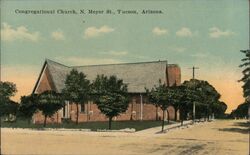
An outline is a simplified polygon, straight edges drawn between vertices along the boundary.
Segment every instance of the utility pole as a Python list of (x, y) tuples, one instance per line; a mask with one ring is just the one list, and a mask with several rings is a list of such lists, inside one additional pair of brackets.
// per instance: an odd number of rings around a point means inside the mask
[(195, 79), (195, 70), (200, 68), (194, 66), (191, 68), (188, 69), (192, 69), (193, 73), (192, 79)]
[[(196, 106), (194, 101), (193, 104), (193, 124), (195, 121), (196, 114), (196, 110), (195, 106)], [(192, 79), (195, 79), (195, 70), (200, 68), (194, 66), (191, 68), (188, 69), (192, 69), (192, 73), (193, 73)]]
[(195, 122), (195, 118), (196, 116), (195, 112), (196, 112), (195, 106), (195, 102), (193, 102), (193, 124)]

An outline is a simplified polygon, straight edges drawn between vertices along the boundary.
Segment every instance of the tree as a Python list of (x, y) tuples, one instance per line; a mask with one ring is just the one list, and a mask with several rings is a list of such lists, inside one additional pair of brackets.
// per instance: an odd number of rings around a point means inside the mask
[(14, 114), (15, 116), (18, 106), (18, 104), (10, 99), (13, 95), (14, 96), (17, 91), (16, 86), (14, 83), (10, 82), (4, 82), (0, 81), (0, 117), (3, 116), (9, 116), (9, 114)]
[(239, 105), (238, 106), (235, 110), (232, 111), (230, 115), (231, 115), (231, 117), (243, 118), (248, 116), (248, 109), (249, 103), (245, 102), (246, 103), (243, 103)]
[(150, 90), (146, 88), (145, 88), (148, 99), (150, 102), (150, 104), (154, 105), (156, 108), (156, 116), (155, 120), (157, 121), (160, 120), (158, 113), (158, 109), (160, 104), (158, 102), (157, 98), (156, 85), (154, 88)]
[(37, 104), (38, 106), (38, 99), (36, 94), (32, 94), (28, 96), (22, 96), (21, 99), (19, 110), (19, 116), (22, 117), (23, 117), (28, 119), (28, 123), (30, 123), (30, 121), (33, 115), (38, 109)]
[(108, 77), (103, 75), (98, 75), (94, 81), (92, 85), (93, 88), (94, 100), (101, 112), (106, 115), (109, 119), (109, 129), (111, 129), (111, 126), (112, 118), (119, 115), (124, 112), (128, 109), (129, 99), (128, 95), (127, 86), (128, 85), (124, 84), (122, 79), (117, 79), (117, 77), (116, 76), (112, 76)]
[(70, 74), (67, 75), (65, 83), (65, 87), (62, 91), (62, 93), (66, 100), (70, 101), (71, 104), (75, 103), (77, 107), (77, 113), (76, 124), (78, 124), (79, 112), (79, 104), (85, 104), (90, 98), (91, 89), (90, 85), (90, 81), (86, 79), (86, 75), (85, 74), (81, 72), (80, 73), (76, 70), (74, 69), (72, 70), (71, 70)]
[(250, 113), (250, 49), (246, 50), (241, 50), (242, 53), (245, 54), (245, 58), (241, 59), (242, 63), (239, 67), (243, 68), (242, 75), (243, 73), (243, 77), (238, 81), (243, 82), (243, 87), (242, 85), (243, 91), (243, 96), (245, 97), (246, 101), (245, 103), (249, 105), (247, 106), (242, 106), (247, 109), (244, 110), (248, 110)]
[(188, 87), (183, 86), (185, 85), (181, 85), (179, 86), (175, 85), (169, 88), (172, 89), (173, 93), (171, 94), (173, 94), (170, 99), (171, 104), (175, 109), (175, 120), (177, 120), (177, 111), (179, 110), (181, 125), (183, 125), (183, 121), (187, 116), (188, 109), (192, 103), (191, 99), (193, 98), (191, 91), (192, 93), (192, 91), (188, 89)]
[(211, 85), (206, 81), (194, 79), (189, 80), (191, 81), (186, 81), (182, 84), (188, 88), (190, 93), (191, 93), (190, 96), (189, 100), (194, 104), (195, 102), (196, 108), (196, 114), (197, 118), (206, 117), (209, 119), (209, 115), (213, 114), (212, 113), (212, 108), (213, 104), (218, 102), (220, 97), (220, 95), (212, 85)]
[(169, 88), (169, 89), (172, 93), (171, 94), (170, 102), (173, 107), (174, 107), (175, 111), (174, 118), (176, 122), (177, 120), (177, 111), (180, 110), (181, 107), (183, 103), (182, 98), (184, 94), (183, 93), (184, 91), (183, 86), (177, 86), (175, 83), (174, 85)]
[(183, 125), (184, 118), (185, 119), (187, 119), (187, 113), (188, 113), (190, 108), (193, 103), (192, 99), (194, 94), (193, 94), (192, 90), (191, 90), (187, 87), (181, 85), (181, 86), (178, 87), (178, 91), (177, 89), (179, 96), (178, 94), (176, 103), (178, 106), (178, 107), (180, 114), (181, 125)]
[(151, 90), (146, 89), (147, 95), (149, 99), (150, 102), (159, 107), (160, 107), (163, 113), (162, 126), (162, 131), (163, 133), (165, 122), (165, 112), (170, 104), (171, 104), (171, 97), (172, 97), (174, 92), (168, 87), (164, 84), (161, 83), (161, 81), (159, 81), (159, 85), (158, 86), (154, 86)]
[(14, 83), (10, 82), (4, 82), (0, 81), (0, 105), (5, 104), (10, 101), (10, 97), (14, 96), (17, 91), (16, 86)]
[(4, 116), (9, 120), (13, 121), (14, 120), (18, 110), (19, 105), (18, 103), (11, 100), (8, 100), (2, 104), (0, 104), (0, 111), (1, 117)]
[(212, 112), (213, 112), (215, 117), (217, 118), (221, 118), (225, 117), (225, 112), (227, 108), (227, 106), (224, 102), (220, 101), (216, 102), (214, 102), (212, 106)]
[(244, 83), (242, 87), (243, 88), (244, 96), (247, 99), (249, 99), (250, 95), (250, 50), (242, 50), (241, 52), (245, 54), (245, 59), (244, 57), (241, 61), (243, 62), (239, 67), (243, 68), (242, 74), (243, 72), (243, 77), (239, 80)]
[(3, 99), (3, 98), (8, 99), (13, 96), (14, 96), (17, 91), (16, 86), (14, 83), (10, 82), (4, 82), (0, 81), (0, 98)]
[(45, 116), (44, 123), (44, 128), (46, 125), (47, 118), (48, 116), (50, 117), (54, 115), (55, 113), (56, 112), (64, 106), (64, 103), (62, 98), (60, 94), (59, 94), (54, 91), (46, 91), (38, 95), (38, 106), (37, 104), (38, 109), (42, 111), (43, 115)]
[[(198, 116), (200, 116), (201, 113), (204, 113), (203, 107), (204, 107), (202, 96), (202, 90), (199, 85), (200, 81), (195, 79), (192, 79), (188, 81), (184, 81), (182, 85), (185, 89), (185, 95), (184, 97), (186, 105), (187, 103), (187, 108), (186, 112), (188, 113), (192, 113), (193, 120), (194, 118), (195, 120), (195, 115)], [(193, 106), (195, 103), (196, 112), (197, 113), (193, 114)]]

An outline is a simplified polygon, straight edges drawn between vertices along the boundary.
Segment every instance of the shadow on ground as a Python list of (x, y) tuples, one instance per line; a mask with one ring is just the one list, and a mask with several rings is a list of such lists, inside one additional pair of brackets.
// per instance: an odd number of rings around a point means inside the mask
[(232, 125), (236, 127), (228, 128), (220, 128), (219, 131), (234, 132), (236, 132), (244, 134), (249, 134), (250, 130), (250, 122), (237, 122)]
[(249, 128), (250, 126), (250, 121), (246, 122), (238, 122), (234, 123), (234, 126), (238, 126), (245, 127)]
[(195, 144), (197, 145), (190, 145), (192, 146), (189, 145), (180, 147), (185, 149), (183, 151), (178, 154), (180, 155), (184, 154), (187, 155), (191, 155), (196, 154), (202, 150), (204, 150), (204, 149), (206, 146), (206, 144), (197, 144), (199, 145)]

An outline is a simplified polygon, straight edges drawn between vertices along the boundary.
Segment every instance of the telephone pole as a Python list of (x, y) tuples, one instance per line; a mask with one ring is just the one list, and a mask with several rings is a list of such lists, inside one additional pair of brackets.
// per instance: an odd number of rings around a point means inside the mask
[[(195, 121), (196, 114), (196, 110), (195, 106), (196, 106), (194, 101), (193, 104), (193, 124)], [(188, 69), (192, 69), (192, 75), (193, 73), (192, 79), (195, 79), (195, 70), (200, 68), (194, 66), (191, 68)]]
[(194, 66), (191, 68), (188, 69), (192, 69), (193, 73), (192, 79), (195, 79), (195, 70), (200, 68)]

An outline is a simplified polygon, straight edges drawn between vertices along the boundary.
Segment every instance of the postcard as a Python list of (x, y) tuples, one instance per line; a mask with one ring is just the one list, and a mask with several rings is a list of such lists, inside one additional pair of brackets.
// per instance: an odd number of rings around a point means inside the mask
[(87, 0), (36, 1), (26, 0), (0, 0), (1, 16), (1, 64), (0, 99), (0, 154), (23, 155), (77, 155), (115, 155), (119, 154), (128, 155), (173, 155), (200, 154), (222, 155), (229, 154), (245, 155), (249, 153), (249, 117), (250, 113), (249, 56), (249, 0), (221, 0), (217, 1), (199, 0), (129, 0), (97, 0), (93, 1)]

